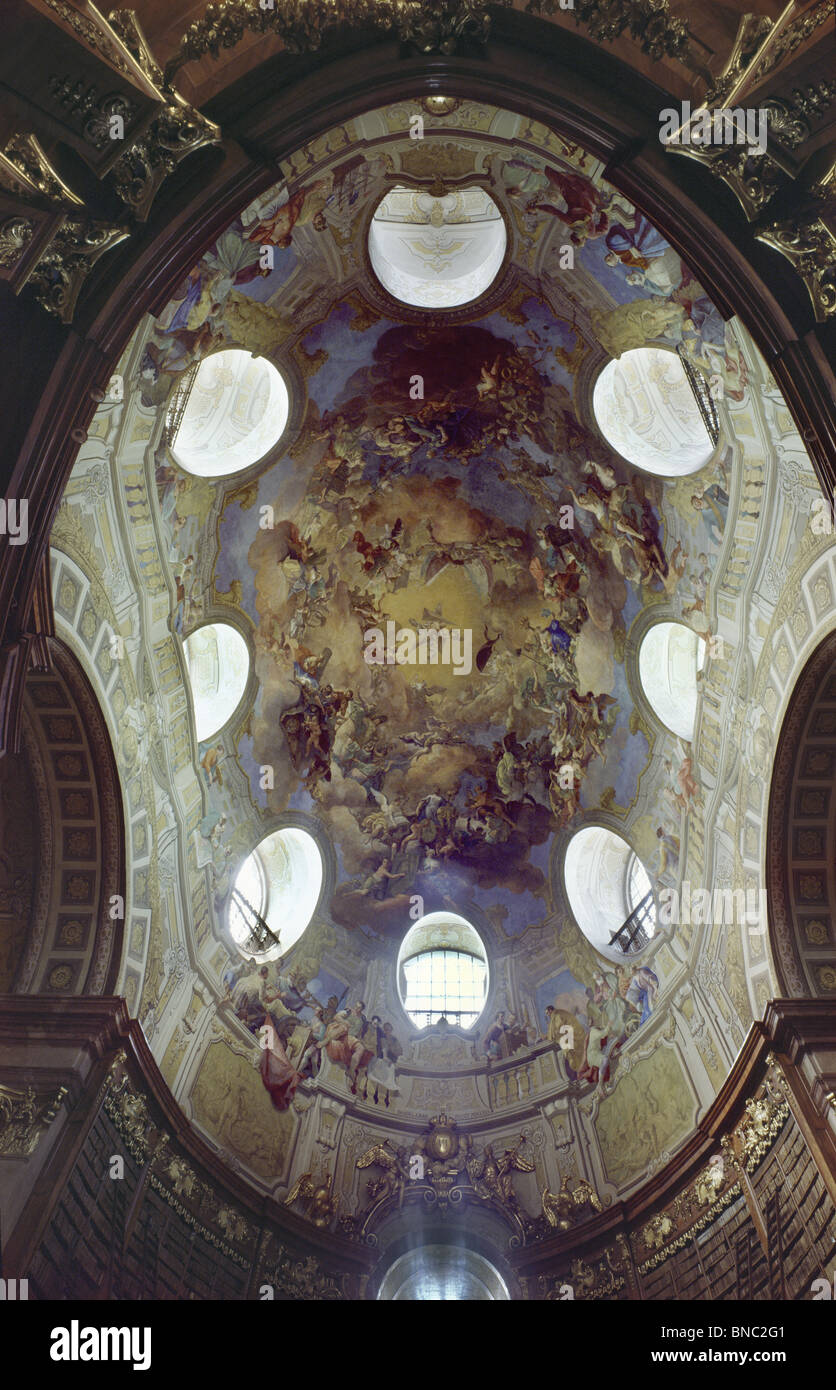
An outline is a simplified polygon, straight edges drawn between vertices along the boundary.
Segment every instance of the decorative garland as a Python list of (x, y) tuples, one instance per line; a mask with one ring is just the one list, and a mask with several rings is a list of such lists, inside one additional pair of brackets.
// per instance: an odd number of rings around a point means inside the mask
[[(318, 51), (326, 33), (344, 26), (388, 32), (425, 53), (453, 54), (463, 37), (484, 45), (490, 34), (491, 23), (490, 8), (514, 9), (513, 0), (497, 0), (492, 8), (477, 0), (263, 0), (264, 8), (255, 0), (224, 0), (207, 5), (203, 18), (190, 24), (181, 41), (179, 51), (166, 67), (165, 78), (168, 83), (186, 63), (209, 54), (217, 59), (222, 49), (234, 47), (247, 32), (276, 35), (291, 54)], [(578, 0), (573, 10), (576, 24), (583, 24), (596, 42), (611, 42), (627, 31), (643, 53), (656, 60), (666, 57), (684, 59), (689, 51), (690, 35), (687, 21), (672, 17), (666, 0)], [(548, 16), (560, 11), (559, 0), (529, 0), (525, 13)]]

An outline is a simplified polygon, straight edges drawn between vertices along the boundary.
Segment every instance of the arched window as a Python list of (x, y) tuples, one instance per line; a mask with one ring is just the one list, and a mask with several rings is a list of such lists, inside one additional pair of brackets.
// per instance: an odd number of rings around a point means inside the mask
[(420, 308), (450, 308), (472, 302), (490, 286), (503, 264), (507, 241), (504, 220), (494, 200), (481, 188), (456, 189), (439, 197), (423, 189), (398, 186), (391, 189), (377, 207), (369, 229), (368, 247), (372, 268), (386, 290), (399, 301)]
[(428, 1301), (509, 1301), (507, 1285), (495, 1267), (484, 1257), (461, 1246), (449, 1245), (428, 1245), (410, 1251), (396, 1259), (382, 1280), (377, 1300)]
[(677, 622), (660, 622), (650, 628), (643, 638), (639, 651), (639, 675), (644, 693), (661, 723), (673, 733), (689, 741), (693, 738), (697, 706), (698, 691), (697, 676), (705, 662), (706, 642), (687, 625)]
[(578, 831), (569, 842), (564, 860), (564, 881), (569, 904), (579, 926), (596, 950), (610, 959), (619, 960), (644, 948), (651, 941), (656, 925), (656, 905), (651, 882), (644, 865), (626, 840), (606, 827), (589, 825)]
[(228, 914), (229, 929), (233, 939), (245, 955), (255, 954), (270, 958), (284, 953), (300, 938), (310, 922), (318, 902), (323, 880), (322, 858), (315, 840), (307, 831), (297, 827), (286, 827), (274, 832), (259, 843), (240, 867), (231, 893)]
[(418, 1027), (426, 1027), (436, 1023), (443, 1017), (450, 1023), (466, 1029), (471, 1028), (483, 1012), (487, 992), (488, 974), (487, 956), (481, 939), (470, 923), (454, 914), (440, 912), (428, 915), (416, 922), (404, 939), (399, 953), (397, 970), (400, 997), (406, 1012)]
[(184, 471), (203, 477), (219, 477), (235, 474), (259, 461), (275, 446), (285, 429), (289, 412), (289, 398), (284, 379), (273, 364), (242, 349), (227, 349), (207, 356), (181, 383), (169, 405), (166, 421), (166, 438), (175, 460)]
[(204, 625), (193, 632), (184, 640), (184, 651), (192, 696), (197, 740), (201, 742), (213, 737), (231, 718), (244, 693), (249, 676), (250, 658), (248, 646), (240, 632), (230, 624), (215, 623)]
[(677, 354), (655, 346), (632, 349), (607, 364), (598, 377), (593, 390), (593, 408), (597, 423), (605, 439), (624, 459), (647, 472), (668, 477), (688, 475), (701, 469), (713, 455), (715, 445), (708, 430), (693, 386)]

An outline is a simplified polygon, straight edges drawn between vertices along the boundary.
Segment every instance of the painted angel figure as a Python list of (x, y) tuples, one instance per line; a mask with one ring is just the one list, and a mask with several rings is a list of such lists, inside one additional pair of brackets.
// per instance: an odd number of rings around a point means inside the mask
[(327, 180), (319, 179), (306, 189), (299, 189), (277, 206), (273, 212), (262, 217), (247, 235), (250, 241), (286, 249), (291, 246), (293, 229), (297, 226), (303, 226), (309, 223), (317, 230), (322, 230), (326, 224), (323, 210), (330, 194), (330, 187)]
[(700, 786), (694, 775), (694, 766), (691, 745), (680, 740), (676, 740), (683, 759), (676, 770), (670, 760), (665, 760), (665, 769), (674, 778), (679, 790), (678, 800), (685, 811), (690, 811), (693, 805), (700, 805), (702, 801), (702, 794)]

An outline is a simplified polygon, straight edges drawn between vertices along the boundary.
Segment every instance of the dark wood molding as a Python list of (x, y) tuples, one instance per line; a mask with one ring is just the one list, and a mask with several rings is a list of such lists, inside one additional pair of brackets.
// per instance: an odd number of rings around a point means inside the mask
[(29, 660), (30, 638), (20, 635), (16, 640), (9, 640), (0, 647), (0, 755), (19, 752), (23, 689)]

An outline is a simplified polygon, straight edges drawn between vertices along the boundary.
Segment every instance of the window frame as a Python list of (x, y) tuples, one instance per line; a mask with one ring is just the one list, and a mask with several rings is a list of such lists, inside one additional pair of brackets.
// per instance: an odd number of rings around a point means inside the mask
[[(484, 1012), (487, 999), (488, 985), (488, 965), (485, 959), (474, 952), (452, 947), (430, 946), (401, 962), (404, 979), (401, 1003), (407, 1017), (418, 1029), (436, 1026), (442, 1017), (455, 1026), (470, 1032)], [(426, 998), (433, 1007), (417, 1007), (410, 1000), (408, 967), (421, 959), (454, 957), (472, 962), (481, 972), (481, 999), (463, 994), (459, 989), (458, 1003), (462, 1004), (472, 997), (476, 1007), (454, 1007), (455, 1001), (448, 988), (446, 969), (439, 1003), (436, 1008), (432, 982), (418, 997), (422, 1000)]]
[(259, 882), (259, 902), (250, 904), (262, 918), (266, 918), (269, 910), (269, 879), (257, 847), (255, 847), (241, 864), (232, 886), (227, 917), (227, 926), (231, 937), (238, 950), (257, 957), (271, 949), (269, 945), (260, 951), (251, 949), (247, 946), (251, 939), (248, 935), (243, 941), (238, 941), (233, 931), (232, 920), (233, 912), (237, 914), (243, 926), (249, 931), (241, 909), (235, 900), (238, 879), (245, 865), (250, 859), (254, 860)]

